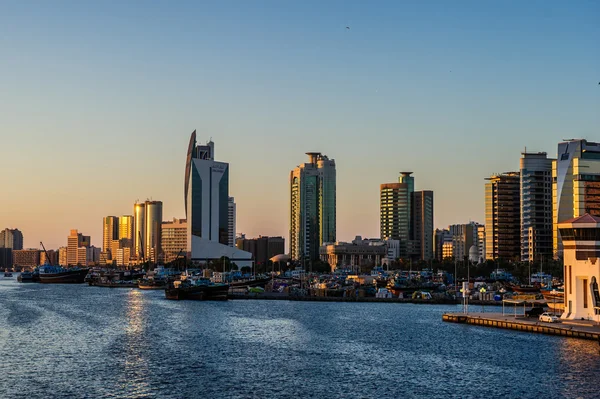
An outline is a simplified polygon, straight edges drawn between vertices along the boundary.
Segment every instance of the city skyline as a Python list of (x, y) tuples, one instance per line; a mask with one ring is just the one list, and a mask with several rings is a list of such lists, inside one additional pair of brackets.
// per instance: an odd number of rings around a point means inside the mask
[[(431, 13), (426, 5), (387, 3), (383, 6), (299, 3), (258, 10), (242, 2), (233, 15), (222, 5), (181, 4), (178, 11), (122, 5), (112, 12), (109, 4), (73, 4), (69, 9), (33, 8), (17, 3), (6, 6), (0, 20), (12, 30), (1, 71), (12, 79), (5, 86), (2, 135), (8, 150), (2, 161), (10, 172), (2, 181), (10, 190), (0, 210), (0, 228), (18, 228), (24, 233), (24, 246), (37, 248), (41, 240), (50, 248), (62, 247), (71, 228), (90, 234), (93, 246), (102, 246), (101, 219), (107, 215), (128, 215), (135, 199), (158, 198), (164, 202), (163, 219), (186, 217), (181, 197), (183, 154), (190, 130), (196, 129), (204, 141), (211, 137), (219, 144), (219, 158), (231, 164), (230, 195), (237, 200), (237, 231), (251, 235), (288, 236), (288, 172), (306, 151), (317, 151), (334, 156), (337, 168), (337, 240), (350, 242), (354, 236), (379, 237), (379, 185), (395, 178), (400, 170), (411, 170), (420, 176), (415, 190), (430, 189), (436, 193), (435, 227), (485, 219), (483, 179), (493, 174), (517, 170), (522, 148), (556, 158), (556, 144), (566, 138), (584, 138), (598, 142), (600, 95), (597, 84), (600, 55), (593, 51), (600, 29), (595, 22), (597, 4), (539, 6), (535, 4), (457, 4), (441, 13)], [(132, 13), (153, 21), (167, 14), (173, 18), (161, 25), (161, 31), (117, 16)], [(222, 15), (217, 26), (209, 15)]]

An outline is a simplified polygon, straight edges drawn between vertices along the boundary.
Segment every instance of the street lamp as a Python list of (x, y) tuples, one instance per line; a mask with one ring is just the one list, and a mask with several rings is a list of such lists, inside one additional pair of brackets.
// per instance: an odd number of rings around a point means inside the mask
[(483, 295), (486, 291), (485, 287), (481, 287), (480, 290), (480, 298), (482, 306), (482, 313), (485, 313), (484, 306), (484, 304)]

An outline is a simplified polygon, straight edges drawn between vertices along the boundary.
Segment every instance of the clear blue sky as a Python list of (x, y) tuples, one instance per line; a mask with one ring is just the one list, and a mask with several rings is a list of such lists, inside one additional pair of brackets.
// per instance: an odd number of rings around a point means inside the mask
[(304, 160), (306, 151), (321, 151), (337, 161), (338, 240), (379, 236), (379, 184), (396, 181), (399, 170), (413, 170), (417, 189), (435, 190), (435, 227), (475, 220), (483, 222), (484, 178), (492, 173), (518, 169), (518, 160), (523, 147), (556, 155), (556, 144), (563, 138), (581, 137), (600, 141), (600, 3), (593, 1), (454, 1), (320, 1), (122, 2), (0, 1), (0, 155), (2, 198), (0, 208), (0, 227), (17, 227), (24, 231), (26, 246), (36, 247), (41, 239), (50, 247), (63, 246), (72, 227), (92, 236), (92, 243), (100, 247), (102, 216), (131, 214), (134, 200), (150, 198), (164, 201), (164, 218), (183, 217), (183, 179), (186, 148), (190, 133), (197, 128), (199, 141), (215, 140), (217, 159), (230, 162), (230, 191), (238, 203), (238, 233), (288, 236), (288, 172)]

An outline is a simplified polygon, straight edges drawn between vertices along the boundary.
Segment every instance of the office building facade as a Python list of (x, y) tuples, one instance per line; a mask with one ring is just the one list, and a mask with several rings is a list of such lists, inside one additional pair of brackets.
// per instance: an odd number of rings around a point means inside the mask
[(184, 201), (188, 229), (187, 236), (188, 243), (187, 247), (192, 261), (201, 263), (226, 257), (241, 267), (246, 265), (251, 266), (252, 255), (247, 252), (238, 250), (235, 246), (229, 246), (230, 241), (229, 233), (230, 229), (229, 206), (229, 163), (215, 161), (215, 149), (214, 144), (211, 140), (205, 145), (198, 145), (196, 141), (196, 130), (191, 135), (186, 158), (186, 164), (184, 182)]
[(144, 238), (145, 239), (144, 250), (147, 259), (155, 263), (159, 261), (159, 257), (162, 253), (161, 246), (161, 240), (163, 209), (163, 205), (161, 201), (145, 201), (145, 216), (144, 220), (145, 224), (144, 229), (145, 229)]
[(520, 241), (520, 176), (519, 172), (508, 172), (501, 174), (496, 174), (491, 176), (485, 186), (485, 207), (486, 255), (486, 259), (492, 260), (501, 259), (515, 261), (520, 259), (521, 246)]
[(553, 249), (554, 257), (562, 257), (563, 249), (558, 224), (566, 220), (581, 216), (587, 213), (594, 216), (600, 216), (600, 144), (581, 139), (576, 139), (559, 143), (557, 157), (553, 164), (553, 169), (552, 173), (553, 181), (552, 193), (553, 197)]
[(32, 269), (40, 265), (40, 250), (34, 249), (23, 249), (21, 250), (13, 250), (13, 262), (14, 266), (23, 267)]
[(134, 226), (133, 231), (134, 255), (140, 262), (144, 261), (147, 257), (144, 252), (145, 238), (145, 216), (146, 212), (145, 203), (136, 202), (134, 205), (134, 213), (133, 218)]
[(236, 230), (236, 205), (234, 197), (229, 197), (228, 204), (228, 246), (235, 246)]
[(412, 220), (413, 218), (413, 238), (415, 242), (415, 251), (418, 251), (419, 258), (423, 260), (430, 260), (434, 258), (433, 243), (433, 223), (434, 218), (433, 209), (433, 191), (426, 190), (424, 191), (417, 191), (413, 193), (412, 204), (413, 210)]
[(90, 236), (85, 236), (80, 233), (76, 229), (70, 230), (70, 234), (67, 238), (67, 265), (80, 265), (85, 266), (88, 262), (88, 257), (86, 253), (79, 250), (81, 248), (89, 248), (91, 245), (91, 240)]
[(336, 242), (336, 170), (335, 161), (317, 152), (308, 152), (309, 162), (300, 165), (290, 172), (290, 255), (293, 260), (317, 260), (319, 256), (319, 248), (324, 242)]
[(119, 218), (115, 216), (108, 216), (103, 218), (103, 243), (102, 247), (103, 251), (107, 253), (110, 259), (112, 259), (112, 255), (111, 251), (112, 247), (112, 242), (119, 239)]
[(400, 241), (399, 258), (405, 258), (429, 260), (434, 258), (434, 235), (433, 221), (434, 204), (433, 191), (428, 190), (420, 191), (414, 191), (415, 182), (411, 172), (402, 172), (397, 183), (380, 184), (380, 233), (382, 240), (391, 239)]
[(187, 235), (188, 231), (187, 219), (177, 219), (175, 218), (171, 221), (163, 221), (161, 237), (162, 242), (161, 245), (164, 256), (164, 260), (166, 263), (174, 261), (178, 256), (185, 259), (188, 251), (187, 245), (188, 243)]

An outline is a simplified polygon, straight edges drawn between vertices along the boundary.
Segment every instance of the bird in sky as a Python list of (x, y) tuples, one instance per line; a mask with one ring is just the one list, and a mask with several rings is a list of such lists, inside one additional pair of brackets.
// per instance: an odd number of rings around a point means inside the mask
[(351, 28), (349, 26), (345, 26), (347, 27), (345, 28), (349, 30)]

